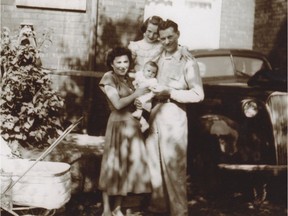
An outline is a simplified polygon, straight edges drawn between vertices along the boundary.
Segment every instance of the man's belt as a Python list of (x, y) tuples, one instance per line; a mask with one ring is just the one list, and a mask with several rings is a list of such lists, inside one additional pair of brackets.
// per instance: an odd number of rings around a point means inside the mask
[(170, 98), (164, 99), (160, 99), (154, 98), (153, 101), (154, 104), (161, 103), (178, 103), (178, 102)]

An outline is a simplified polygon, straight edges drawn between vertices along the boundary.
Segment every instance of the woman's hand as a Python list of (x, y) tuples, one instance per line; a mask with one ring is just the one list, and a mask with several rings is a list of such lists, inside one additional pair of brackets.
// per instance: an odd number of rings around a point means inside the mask
[(136, 98), (134, 102), (134, 105), (137, 107), (135, 108), (140, 110), (144, 108), (143, 107), (142, 102), (138, 99)]
[(134, 93), (136, 97), (136, 98), (143, 95), (147, 93), (149, 93), (149, 91), (150, 91), (148, 87), (144, 87), (146, 88), (137, 88)]
[(137, 72), (133, 71), (131, 71), (127, 73), (128, 75), (128, 77), (132, 78), (134, 81), (135, 77), (135, 73)]

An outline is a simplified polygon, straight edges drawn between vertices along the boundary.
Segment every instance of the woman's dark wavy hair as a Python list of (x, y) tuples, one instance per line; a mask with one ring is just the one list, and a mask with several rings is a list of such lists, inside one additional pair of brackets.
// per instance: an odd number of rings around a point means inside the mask
[(145, 33), (147, 29), (149, 23), (151, 23), (151, 24), (159, 26), (159, 24), (163, 21), (161, 17), (157, 16), (152, 16), (147, 19), (145, 21), (142, 25), (140, 29), (142, 33)]
[(116, 57), (126, 55), (128, 58), (130, 62), (131, 65), (132, 59), (132, 55), (131, 51), (127, 48), (123, 47), (116, 47), (112, 49), (108, 52), (106, 60), (106, 64), (110, 71), (111, 70), (113, 69), (111, 65)]

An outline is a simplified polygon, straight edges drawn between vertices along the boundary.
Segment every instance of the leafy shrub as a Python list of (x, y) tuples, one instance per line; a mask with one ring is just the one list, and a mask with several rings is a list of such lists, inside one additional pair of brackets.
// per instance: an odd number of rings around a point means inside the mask
[(7, 142), (14, 153), (17, 154), (17, 148), (19, 144), (24, 147), (35, 147), (40, 148), (48, 146), (59, 136), (62, 131), (62, 127), (64, 106), (64, 100), (51, 88), (51, 81), (47, 72), (41, 68), (41, 62), (39, 56), (39, 49), (41, 48), (36, 46), (35, 32), (31, 26), (24, 26), (20, 31), (16, 41), (11, 40), (10, 32), (8, 28), (4, 28), (1, 34), (1, 62), (0, 60), (2, 80), (1, 78), (0, 101), (0, 124), (1, 136)]

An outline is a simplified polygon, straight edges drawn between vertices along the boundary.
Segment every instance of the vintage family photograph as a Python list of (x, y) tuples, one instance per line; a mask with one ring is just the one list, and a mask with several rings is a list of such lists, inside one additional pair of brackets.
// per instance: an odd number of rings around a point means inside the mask
[(221, 216), (287, 216), (287, 134), (288, 112), (287, 67), (287, 0), (1, 0), (0, 7), (1, 44), (0, 49), (0, 196), (0, 215), (7, 216)]

